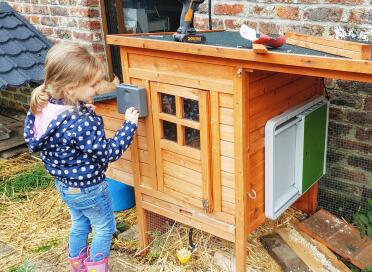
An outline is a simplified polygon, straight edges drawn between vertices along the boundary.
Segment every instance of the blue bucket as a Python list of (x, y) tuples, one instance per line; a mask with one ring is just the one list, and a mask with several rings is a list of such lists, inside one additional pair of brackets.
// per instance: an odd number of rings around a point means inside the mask
[(113, 211), (117, 212), (132, 208), (135, 204), (135, 199), (134, 188), (121, 182), (108, 178), (106, 178), (107, 184), (108, 182), (108, 187), (111, 194), (112, 200)]

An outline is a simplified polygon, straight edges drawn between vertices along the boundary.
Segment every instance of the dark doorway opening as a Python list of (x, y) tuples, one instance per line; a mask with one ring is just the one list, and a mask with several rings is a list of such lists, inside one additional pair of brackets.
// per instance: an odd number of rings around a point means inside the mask
[[(179, 26), (179, 22), (182, 9), (182, 3), (177, 0), (102, 0), (100, 4), (104, 3), (104, 9), (106, 21), (104, 25), (106, 24), (107, 28), (106, 34), (142, 33), (159, 32), (175, 32)], [(112, 72), (123, 81), (121, 66), (119, 47), (110, 45), (109, 49), (111, 56), (112, 68)]]

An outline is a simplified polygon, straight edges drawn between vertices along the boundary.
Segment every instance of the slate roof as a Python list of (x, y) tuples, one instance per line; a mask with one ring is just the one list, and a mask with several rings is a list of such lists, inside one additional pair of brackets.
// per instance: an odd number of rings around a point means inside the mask
[(40, 83), (43, 79), (43, 72), (45, 56), (52, 43), (49, 41), (40, 33), (24, 18), (11, 8), (11, 6), (5, 2), (1, 2), (0, 5), (0, 89), (11, 87), (18, 87), (30, 82)]

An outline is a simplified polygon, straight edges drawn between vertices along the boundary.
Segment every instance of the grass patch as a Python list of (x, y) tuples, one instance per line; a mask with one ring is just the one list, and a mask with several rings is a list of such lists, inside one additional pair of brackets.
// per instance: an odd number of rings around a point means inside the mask
[(48, 251), (52, 248), (58, 245), (59, 243), (59, 241), (57, 240), (52, 240), (46, 243), (47, 244), (42, 245), (32, 251), (35, 253), (43, 253)]
[(10, 268), (9, 272), (31, 272), (35, 271), (35, 269), (30, 263), (27, 259), (21, 266), (17, 267)]
[(0, 184), (0, 194), (5, 194), (7, 197), (12, 198), (21, 199), (25, 197), (23, 194), (31, 190), (38, 189), (44, 189), (48, 187), (51, 183), (53, 181), (53, 177), (49, 175), (42, 164), (38, 163), (31, 169), (26, 172), (17, 174), (17, 175), (11, 177), (7, 180), (1, 183)]

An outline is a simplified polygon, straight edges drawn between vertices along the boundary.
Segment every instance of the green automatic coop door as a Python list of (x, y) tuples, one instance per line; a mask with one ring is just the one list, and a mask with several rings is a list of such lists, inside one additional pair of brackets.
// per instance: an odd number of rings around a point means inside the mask
[(268, 218), (275, 219), (287, 209), (291, 205), (317, 181), (325, 174), (326, 150), (328, 122), (328, 102), (322, 97), (318, 97), (285, 112), (268, 121), (265, 128), (265, 213)]

